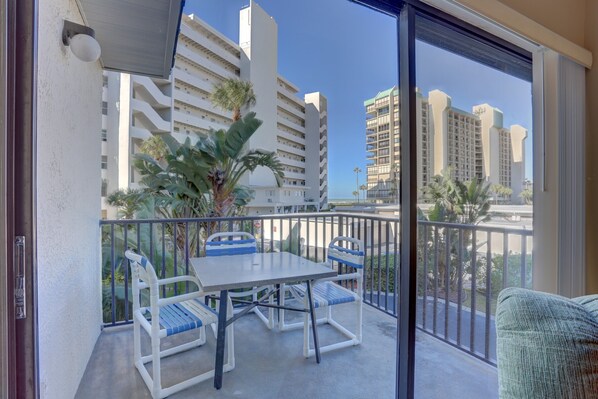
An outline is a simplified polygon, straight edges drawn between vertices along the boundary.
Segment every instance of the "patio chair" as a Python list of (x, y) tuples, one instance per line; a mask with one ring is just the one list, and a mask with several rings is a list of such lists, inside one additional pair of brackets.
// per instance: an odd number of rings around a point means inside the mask
[[(333, 239), (329, 245), (326, 265), (332, 268), (334, 263), (346, 265), (352, 271), (330, 278), (316, 281), (312, 290), (314, 309), (326, 308), (326, 316), (317, 320), (317, 324), (329, 324), (349, 339), (347, 340), (320, 347), (321, 353), (360, 344), (362, 340), (362, 318), (363, 276), (364, 260), (363, 243), (359, 240), (349, 237), (340, 236)], [(356, 331), (352, 332), (340, 324), (333, 318), (332, 307), (340, 304), (351, 304), (355, 305)], [(315, 349), (310, 348), (310, 329), (311, 323), (309, 314), (305, 313), (303, 323), (298, 323), (287, 325), (287, 329), (295, 328), (296, 324), (300, 324), (304, 329), (304, 357), (315, 355)], [(297, 284), (290, 286), (290, 291), (293, 297), (304, 301), (306, 308), (308, 304), (306, 284)], [(354, 290), (344, 287), (337, 283), (345, 281), (350, 288), (354, 286)], [(344, 242), (344, 247), (340, 244)]]
[[(257, 253), (257, 243), (255, 237), (249, 233), (243, 232), (222, 232), (210, 235), (207, 239), (205, 247), (206, 251), (206, 256), (218, 256), (233, 255), (252, 254)], [(257, 301), (259, 294), (267, 292), (273, 288), (270, 286), (264, 286), (236, 292), (234, 291), (229, 291), (229, 298), (244, 298), (251, 297), (253, 301)], [(267, 328), (272, 329), (274, 324), (274, 313), (272, 307), (268, 311), (268, 317), (265, 316), (257, 306), (252, 311), (263, 321)], [(243, 308), (237, 308), (233, 310), (236, 313), (240, 312)], [(270, 299), (271, 304), (273, 299)]]
[[(199, 288), (198, 280), (192, 276), (181, 276), (163, 279), (158, 279), (153, 266), (146, 258), (127, 249), (125, 256), (129, 261), (132, 273), (134, 344), (134, 361), (137, 368), (154, 399), (163, 398), (213, 377), (215, 373), (213, 369), (168, 387), (163, 388), (161, 378), (161, 358), (172, 355), (203, 345), (206, 341), (205, 327), (211, 324), (214, 332), (218, 321), (217, 312), (204, 303), (205, 292), (197, 291), (166, 298), (160, 298), (160, 286), (184, 282), (194, 283)], [(199, 329), (199, 338), (161, 351), (160, 344), (162, 339), (192, 329)], [(227, 362), (224, 367), (225, 372), (234, 369), (234, 332), (231, 324), (230, 331), (226, 334), (227, 342)], [(140, 326), (147, 332), (151, 340), (151, 354), (143, 356), (141, 352)], [(140, 306), (140, 296), (143, 290), (149, 290), (149, 306)], [(152, 377), (144, 366), (147, 362), (152, 362)], [(229, 300), (228, 311), (232, 317), (232, 304)]]

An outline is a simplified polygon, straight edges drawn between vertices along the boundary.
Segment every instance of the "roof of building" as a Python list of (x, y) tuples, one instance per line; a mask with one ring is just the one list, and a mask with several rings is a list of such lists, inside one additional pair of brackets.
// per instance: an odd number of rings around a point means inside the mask
[(364, 106), (367, 106), (373, 104), (376, 100), (381, 98), (388, 97), (391, 93), (395, 95), (398, 94), (398, 90), (395, 86), (386, 90), (380, 92), (373, 98), (364, 101)]

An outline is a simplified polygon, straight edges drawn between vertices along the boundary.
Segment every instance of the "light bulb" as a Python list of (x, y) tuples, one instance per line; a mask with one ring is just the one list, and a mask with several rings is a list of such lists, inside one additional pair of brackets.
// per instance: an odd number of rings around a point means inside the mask
[(99, 44), (95, 38), (89, 35), (85, 34), (77, 34), (70, 38), (69, 43), (71, 50), (75, 56), (79, 59), (84, 62), (93, 62), (99, 59), (101, 53), (101, 49)]

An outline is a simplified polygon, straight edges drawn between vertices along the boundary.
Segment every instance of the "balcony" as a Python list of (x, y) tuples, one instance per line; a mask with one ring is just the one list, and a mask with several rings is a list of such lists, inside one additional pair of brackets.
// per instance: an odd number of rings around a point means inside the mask
[[(306, 359), (302, 356), (302, 330), (283, 332), (269, 331), (253, 314), (242, 318), (235, 324), (236, 368), (225, 376), (221, 391), (215, 391), (211, 380), (191, 387), (171, 398), (210, 398), (214, 397), (267, 398), (365, 398), (394, 399), (396, 319), (368, 306), (364, 306), (364, 343), (360, 346), (323, 354), (321, 364), (316, 364), (314, 358)], [(487, 393), (498, 391), (495, 369), (419, 331), (417, 339), (421, 349), (416, 364), (416, 391), (420, 397), (470, 398), (475, 399), (483, 397), (489, 399), (497, 397)], [(105, 329), (99, 338), (75, 398), (80, 399), (102, 396), (108, 398), (151, 398), (139, 374), (132, 364), (132, 328)], [(163, 382), (168, 385), (180, 380), (181, 376), (213, 368), (215, 342), (212, 335), (208, 333), (208, 342), (202, 347), (163, 361), (168, 370), (163, 373)], [(335, 338), (327, 328), (318, 328), (322, 343)], [(149, 351), (149, 342), (145, 341), (142, 350)], [(442, 367), (437, 367), (438, 358), (442, 359)], [(360, 365), (347, 368), (347, 364)]]
[(295, 116), (302, 119), (305, 119), (305, 112), (292, 105), (289, 103), (290, 101), (286, 99), (282, 98), (278, 97), (280, 98), (277, 98), (277, 105), (278, 107)]
[(153, 133), (169, 133), (171, 130), (171, 122), (163, 119), (162, 117), (149, 103), (132, 98), (131, 103), (132, 113), (134, 117), (138, 118), (143, 121), (144, 126)]
[[(365, 245), (364, 343), (360, 346), (324, 354), (322, 366), (301, 356), (302, 331), (268, 331), (254, 315), (242, 318), (235, 325), (237, 367), (226, 375), (222, 395), (242, 392), (243, 397), (279, 397), (284, 389), (284, 397), (330, 397), (331, 392), (349, 397), (394, 398), (396, 319), (399, 299), (396, 291), (400, 266), (398, 252), (398, 219), (352, 213), (314, 213), (286, 215), (264, 215), (231, 219), (124, 220), (100, 222), (102, 245), (103, 318), (105, 325), (79, 387), (77, 398), (91, 397), (100, 390), (105, 397), (149, 397), (149, 393), (132, 364), (132, 346), (130, 276), (122, 255), (125, 245), (148, 254), (161, 276), (168, 277), (189, 273), (188, 256), (203, 256), (203, 242), (208, 235), (218, 231), (245, 230), (257, 238), (260, 251), (289, 251), (316, 261), (326, 259), (326, 245), (334, 235), (347, 235), (362, 239)], [(416, 390), (421, 397), (497, 398), (497, 388), (494, 316), (496, 294), (502, 288), (515, 285), (529, 287), (531, 283), (532, 232), (528, 230), (420, 221), (418, 276)], [(210, 335), (206, 346), (184, 354), (169, 363), (164, 379), (166, 383), (195, 368), (212, 367), (215, 341)], [(206, 382), (190, 388), (176, 397), (211, 396), (215, 394), (211, 383)], [(322, 343), (335, 338), (333, 331), (322, 326), (319, 335)], [(343, 375), (343, 384), (333, 383), (329, 375)], [(341, 310), (338, 319), (351, 316), (347, 310)], [(347, 369), (347, 363), (361, 366)], [(363, 368), (377, 372), (363, 374)], [(488, 264), (492, 265), (491, 273), (487, 273)]]
[(305, 126), (303, 126), (288, 118), (278, 113), (277, 118), (277, 122), (286, 126), (292, 129), (301, 133), (305, 133)]

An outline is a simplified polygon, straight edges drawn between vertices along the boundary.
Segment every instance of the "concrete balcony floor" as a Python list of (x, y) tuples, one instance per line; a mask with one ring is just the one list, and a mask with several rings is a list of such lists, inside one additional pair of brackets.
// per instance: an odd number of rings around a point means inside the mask
[[(396, 319), (364, 304), (364, 324), (362, 345), (322, 354), (322, 363), (317, 365), (314, 358), (305, 359), (302, 355), (303, 330), (280, 332), (276, 329), (269, 331), (254, 314), (247, 315), (235, 323), (235, 340), (236, 368), (224, 375), (222, 390), (215, 390), (211, 379), (170, 397), (174, 399), (191, 398), (327, 398), (366, 398), (377, 399), (394, 398), (395, 387)], [(498, 397), (497, 372), (495, 368), (418, 330), (416, 349), (416, 397), (428, 399), (443, 398), (476, 398), (492, 399)], [(100, 336), (79, 387), (76, 398), (151, 398), (148, 390), (133, 364), (133, 335), (132, 326), (104, 329)], [(215, 349), (215, 338), (209, 329), (206, 345), (162, 360), (162, 381), (167, 387), (193, 375), (213, 368)], [(349, 326), (353, 313), (348, 305), (336, 306), (335, 318)], [(323, 345), (340, 336), (328, 326), (320, 326), (318, 332)], [(188, 340), (196, 336), (197, 331), (178, 335), (170, 339)], [(145, 339), (142, 346), (143, 353), (147, 353), (150, 339)], [(142, 330), (142, 337), (148, 337)]]

